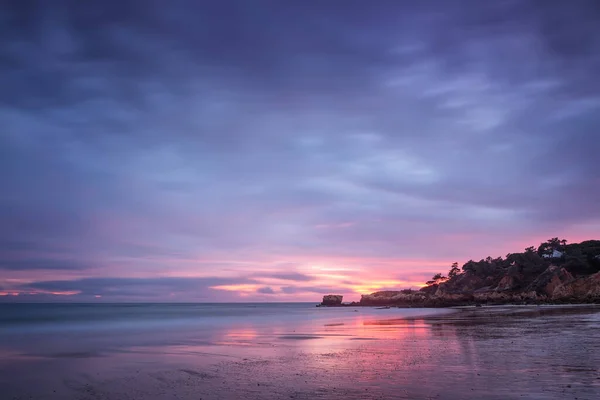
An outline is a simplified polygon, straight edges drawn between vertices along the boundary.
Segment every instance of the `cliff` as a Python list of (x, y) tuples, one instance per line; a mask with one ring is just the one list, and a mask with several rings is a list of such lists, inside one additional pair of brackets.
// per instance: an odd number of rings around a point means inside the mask
[(421, 290), (383, 291), (361, 296), (361, 300), (354, 305), (375, 306), (434, 307), (482, 304), (600, 303), (600, 241), (593, 240), (567, 245), (566, 241), (553, 238), (542, 244), (537, 248), (529, 247), (522, 253), (512, 253), (504, 257), (493, 258), (489, 257), (479, 261), (469, 261), (459, 268), (457, 263), (453, 264), (447, 277), (437, 273)]
[(570, 303), (600, 303), (600, 272), (588, 276), (575, 278), (564, 268), (553, 265), (548, 268), (523, 289), (513, 289), (511, 284), (514, 280), (508, 276), (502, 277), (499, 284), (495, 287), (485, 286), (485, 280), (472, 276), (472, 273), (466, 273), (461, 280), (470, 282), (469, 286), (457, 287), (451, 282), (440, 283), (432, 290), (428, 287), (418, 291), (384, 291), (362, 296), (359, 305), (372, 306), (391, 305), (409, 307), (436, 307), (481, 304), (517, 304)]

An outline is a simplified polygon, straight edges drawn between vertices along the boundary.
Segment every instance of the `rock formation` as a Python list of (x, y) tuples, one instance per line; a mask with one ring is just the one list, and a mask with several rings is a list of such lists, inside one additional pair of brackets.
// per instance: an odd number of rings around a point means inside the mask
[[(503, 257), (494, 258), (488, 257), (479, 261), (470, 260), (459, 269), (457, 263), (453, 264), (447, 278), (440, 273), (435, 274), (432, 280), (427, 282), (427, 286), (419, 290), (382, 291), (362, 296), (360, 302), (350, 305), (420, 307), (436, 307), (483, 304), (600, 303), (600, 240), (590, 240), (579, 243), (567, 244), (565, 240), (553, 238), (537, 247), (528, 247), (523, 253), (511, 253)], [(324, 296), (322, 305), (341, 305), (341, 296)]]
[(323, 298), (321, 305), (326, 306), (338, 306), (342, 304), (343, 296), (341, 295), (324, 295)]
[(524, 287), (518, 277), (507, 275), (499, 277), (495, 286), (483, 286), (490, 281), (475, 276), (470, 272), (463, 273), (461, 279), (454, 282), (446, 282), (436, 285), (429, 286), (417, 291), (406, 290), (402, 291), (383, 291), (361, 296), (360, 305), (371, 306), (430, 307), (439, 307), (481, 304), (530, 304), (553, 303), (600, 303), (600, 272), (589, 276), (576, 278), (564, 268), (552, 265)]
[(557, 288), (573, 281), (574, 277), (565, 269), (554, 265), (551, 265), (530, 284), (526, 290), (530, 292), (535, 292), (540, 295), (549, 298), (553, 298), (554, 292)]
[(600, 303), (600, 272), (599, 272), (590, 276), (576, 279), (573, 280), (564, 284), (559, 285), (553, 289), (552, 298), (556, 300), (561, 300), (571, 302), (581, 302)]
[(377, 292), (367, 295), (362, 295), (359, 304), (362, 305), (376, 306), (399, 305), (409, 306), (414, 305), (419, 305), (425, 302), (428, 296), (426, 293), (419, 291), (414, 291), (406, 290), (404, 291), (385, 291)]

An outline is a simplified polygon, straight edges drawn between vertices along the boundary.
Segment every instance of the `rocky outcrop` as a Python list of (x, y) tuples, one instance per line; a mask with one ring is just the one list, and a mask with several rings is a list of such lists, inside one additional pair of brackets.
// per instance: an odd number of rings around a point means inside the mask
[(326, 306), (337, 306), (342, 305), (343, 296), (341, 295), (324, 295), (323, 298), (321, 305)]
[(540, 301), (541, 299), (536, 292), (516, 291), (518, 292), (490, 290), (479, 290), (473, 293), (473, 298), (476, 304), (512, 304), (535, 303)]
[[(537, 247), (533, 246), (526, 248), (524, 252), (510, 253), (503, 257), (488, 257), (479, 261), (469, 260), (459, 268), (457, 262), (452, 265), (447, 278), (441, 273), (436, 273), (426, 286), (418, 290), (382, 291), (363, 296), (359, 303), (342, 304), (342, 296), (334, 295), (324, 296), (321, 306), (358, 306), (442, 307), (447, 306), (493, 304), (592, 303), (600, 303), (600, 240), (589, 240), (578, 243), (567, 244), (556, 236)], [(561, 252), (561, 257), (544, 257), (556, 250)]]
[(385, 291), (377, 292), (367, 295), (362, 295), (359, 303), (360, 305), (375, 306), (385, 306), (389, 305), (406, 306), (411, 306), (417, 304), (421, 304), (426, 300), (428, 296), (426, 293), (418, 291), (412, 291), (406, 290), (404, 291)]
[(496, 291), (502, 292), (507, 291), (514, 290), (518, 288), (520, 284), (520, 280), (516, 276), (512, 275), (504, 275), (506, 276), (502, 277), (496, 289)]
[(459, 275), (455, 278), (440, 284), (435, 294), (437, 296), (443, 296), (447, 294), (454, 294), (459, 293), (472, 292), (482, 287), (487, 286), (486, 277), (483, 277), (471, 272), (466, 272)]
[(382, 291), (367, 295), (362, 295), (359, 305), (368, 306), (390, 306), (390, 305), (402, 307), (439, 307), (470, 304), (473, 300), (473, 295), (464, 293), (450, 293), (438, 296), (425, 290), (418, 291), (408, 290), (402, 291)]
[(564, 268), (553, 265), (551, 265), (530, 284), (526, 290), (535, 292), (539, 295), (549, 298), (553, 298), (555, 289), (556, 290), (560, 287), (573, 281), (574, 277)]
[(552, 294), (552, 299), (573, 302), (589, 302), (600, 303), (600, 272), (590, 276), (579, 278), (565, 284), (560, 285), (554, 288)]
[(590, 276), (577, 278), (564, 268), (555, 265), (551, 265), (535, 278), (525, 276), (515, 269), (508, 269), (504, 275), (488, 277), (483, 277), (471, 272), (466, 272), (449, 281), (425, 287), (418, 291), (411, 290), (395, 291), (383, 291), (361, 296), (361, 300), (357, 305), (370, 306), (429, 307), (439, 307), (481, 304), (527, 304), (571, 302), (578, 303), (600, 302), (600, 272)]

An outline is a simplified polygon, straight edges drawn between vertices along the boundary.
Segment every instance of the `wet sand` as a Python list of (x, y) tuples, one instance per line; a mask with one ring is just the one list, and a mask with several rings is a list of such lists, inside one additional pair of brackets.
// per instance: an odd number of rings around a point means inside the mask
[(136, 346), (130, 345), (96, 353), (87, 351), (60, 351), (50, 354), (24, 353), (22, 348), (9, 355), (5, 347), (0, 368), (0, 387), (3, 399), (339, 399), (600, 399), (600, 306), (520, 306), (502, 307), (463, 308), (447, 314), (426, 317), (394, 318), (394, 310), (384, 310), (381, 316), (359, 310), (350, 318), (306, 326), (292, 326), (288, 329), (250, 326), (231, 329), (208, 341), (187, 336), (161, 345)]

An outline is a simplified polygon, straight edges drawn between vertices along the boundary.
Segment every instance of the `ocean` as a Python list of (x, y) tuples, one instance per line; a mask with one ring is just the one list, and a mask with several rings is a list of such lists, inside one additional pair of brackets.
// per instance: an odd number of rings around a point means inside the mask
[(356, 313), (360, 310), (359, 319), (367, 315), (378, 317), (388, 314), (399, 317), (445, 313), (450, 311), (435, 309), (407, 309), (388, 311), (379, 309), (355, 307), (325, 308), (316, 308), (314, 303), (123, 303), (89, 304), (52, 303), (38, 304), (18, 303), (20, 304), (0, 304), (0, 334), (87, 331), (127, 331), (187, 329), (227, 329), (227, 327), (246, 324), (256, 326), (266, 325), (270, 327), (310, 324), (325, 320), (336, 321), (357, 319)]
[(556, 399), (571, 398), (600, 399), (600, 307), (491, 307), (456, 309), (383, 309), (360, 307), (316, 308), (314, 303), (136, 304), (0, 304), (0, 399), (7, 399), (285, 399), (429, 399)]
[(34, 357), (50, 358), (91, 355), (107, 357), (128, 351), (132, 348), (156, 351), (182, 345), (211, 347), (227, 354), (239, 351), (239, 346), (258, 340), (276, 342), (286, 337), (309, 338), (319, 335), (357, 335), (357, 326), (362, 326), (365, 321), (389, 316), (395, 318), (444, 314), (451, 310), (429, 309), (379, 309), (355, 307), (327, 308), (317, 308), (314, 303), (137, 303), (99, 304), (80, 304), (58, 303), (32, 304), (23, 303), (19, 304), (0, 304), (0, 353), (6, 361), (15, 358), (22, 360)]

